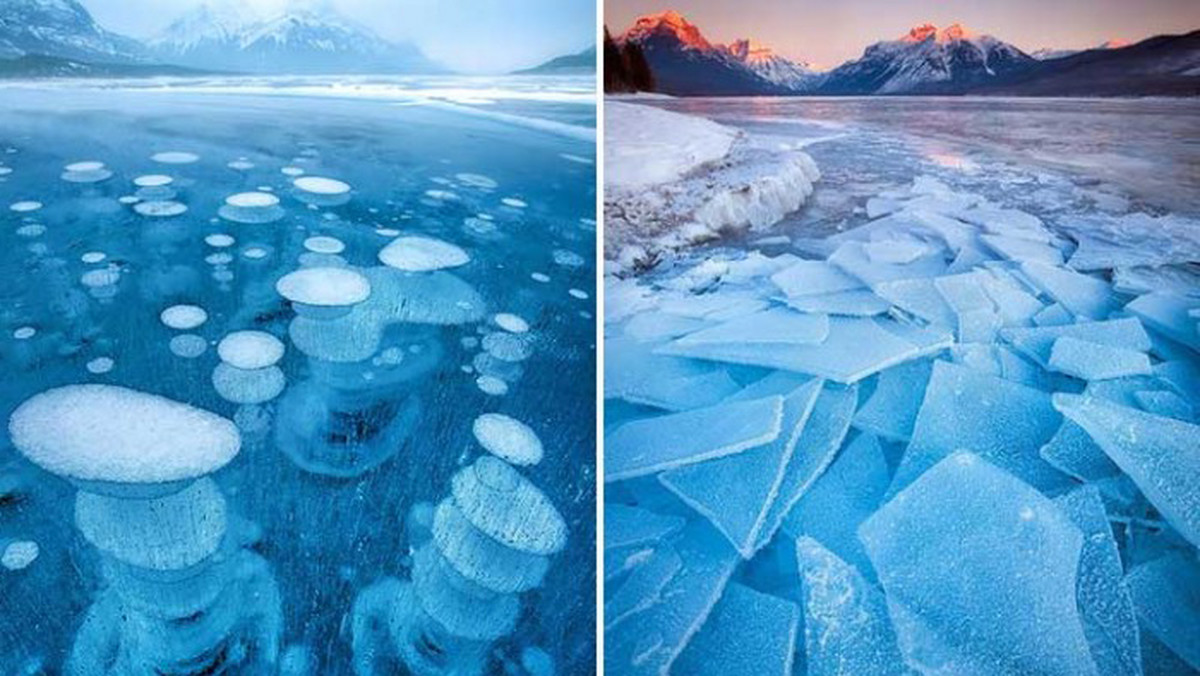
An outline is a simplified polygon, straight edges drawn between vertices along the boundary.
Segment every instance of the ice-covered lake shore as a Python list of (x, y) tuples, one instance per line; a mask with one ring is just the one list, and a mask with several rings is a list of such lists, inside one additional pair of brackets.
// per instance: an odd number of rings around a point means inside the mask
[(605, 284), (606, 668), (617, 674), (892, 674), (925, 673), (1183, 674), (1200, 672), (1200, 562), (1200, 424), (1200, 242), (1197, 222), (1103, 183), (984, 155), (946, 153), (944, 146), (805, 119), (745, 122), (761, 134), (799, 138), (824, 174), (809, 202), (772, 229), (706, 247), (689, 247), (639, 275), (611, 262)]

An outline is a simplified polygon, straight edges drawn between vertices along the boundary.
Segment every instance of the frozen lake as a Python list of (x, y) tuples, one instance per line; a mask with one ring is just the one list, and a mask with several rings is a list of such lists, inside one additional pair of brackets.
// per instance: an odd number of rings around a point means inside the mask
[(699, 98), (647, 101), (670, 110), (704, 116), (722, 123), (765, 134), (816, 139), (831, 137), (831, 141), (808, 149), (824, 171), (852, 162), (860, 172), (881, 173), (888, 162), (866, 148), (851, 154), (849, 145), (867, 136), (874, 144), (884, 139), (907, 146), (918, 159), (937, 165), (969, 171), (987, 163), (1024, 166), (1030, 171), (1058, 170), (1085, 184), (1101, 180), (1106, 190), (1123, 191), (1160, 206), (1195, 213), (1200, 212), (1200, 101), (1185, 99), (1020, 99), (955, 97), (775, 98)]
[[(235, 552), (265, 562), (279, 593), (281, 652), (289, 673), (350, 674), (355, 644), (389, 638), (360, 637), (356, 598), (366, 610), (368, 634), (392, 605), (367, 602), (365, 589), (409, 588), (417, 570), (420, 618), (450, 611), (429, 599), (462, 600), (441, 575), (459, 575), (495, 614), (483, 644), (423, 629), (410, 638), (430, 661), (475, 650), (488, 668), (533, 674), (547, 655), (562, 674), (594, 669), (595, 510), (595, 113), (592, 78), (492, 78), (235, 79), (6, 83), (0, 93), (0, 295), (0, 411), (6, 421), (31, 395), (67, 385), (93, 382), (164, 396), (238, 423), (241, 452), (210, 475), (219, 491), (186, 498), (205, 508), (224, 503), (217, 567)], [(0, 673), (59, 673), (91, 607), (99, 614), (121, 578), (133, 564), (96, 543), (129, 536), (118, 527), (83, 532), (74, 511), (78, 487), (39, 468), (8, 434), (0, 445), (0, 546), (3, 550)], [(533, 571), (514, 581), (455, 550), (446, 523), (489, 545), (487, 513), (458, 484), (478, 468), (481, 479), (542, 495), (533, 521), (565, 525), (566, 537), (503, 532)], [(223, 639), (174, 659), (178, 673), (256, 673), (235, 660), (270, 653), (269, 640), (241, 644)], [(115, 424), (96, 397), (82, 399), (98, 411), (80, 430), (96, 438)], [(162, 635), (126, 625), (143, 650), (162, 650)], [(458, 521), (435, 517), (434, 505), (452, 502)], [(232, 612), (227, 605), (206, 612), (218, 626)], [(252, 619), (267, 636), (276, 621)]]

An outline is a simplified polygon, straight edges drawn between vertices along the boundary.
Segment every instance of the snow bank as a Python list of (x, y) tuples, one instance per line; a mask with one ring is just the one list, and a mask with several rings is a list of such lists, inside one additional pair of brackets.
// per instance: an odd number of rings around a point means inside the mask
[(804, 204), (820, 174), (813, 160), (802, 152), (759, 145), (754, 139), (710, 121), (639, 105), (611, 102), (606, 104), (605, 255), (623, 269), (651, 264), (659, 254), (717, 238), (723, 233), (769, 227)]

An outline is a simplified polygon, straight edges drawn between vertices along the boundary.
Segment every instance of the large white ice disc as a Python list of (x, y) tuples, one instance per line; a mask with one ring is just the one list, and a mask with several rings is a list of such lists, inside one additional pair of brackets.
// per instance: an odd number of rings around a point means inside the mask
[(561, 516), (544, 493), (508, 464), (493, 456), (483, 456), (472, 465), (458, 472), (452, 480), (454, 502), (468, 520), (481, 531), (507, 546), (526, 552), (543, 555), (555, 554), (566, 545), (567, 527)]
[(217, 350), (221, 360), (239, 369), (249, 370), (266, 368), (275, 365), (284, 355), (285, 347), (282, 341), (273, 335), (262, 331), (247, 330), (233, 332), (225, 336), (218, 345)]
[(445, 499), (435, 510), (433, 532), (434, 542), (446, 560), (458, 574), (476, 584), (497, 593), (512, 593), (526, 591), (540, 585), (549, 565), (549, 558), (509, 548), (472, 525), (450, 499)]
[(293, 302), (311, 306), (324, 307), (352, 306), (365, 300), (371, 295), (371, 286), (366, 277), (356, 271), (344, 268), (328, 267), (315, 267), (294, 271), (276, 281), (276, 290), (285, 298)]
[(379, 252), (378, 258), (384, 264), (397, 269), (410, 272), (424, 272), (456, 267), (466, 264), (470, 261), (470, 256), (465, 250), (453, 244), (435, 238), (420, 236), (406, 236), (395, 239)]
[(116, 386), (96, 384), (61, 386), (36, 395), (22, 403), (10, 417), (9, 430), (14, 446), (33, 462), (51, 473), (78, 480), (135, 484), (164, 483), (196, 478), (217, 470), (235, 457), (240, 449), (240, 436), (232, 422), (215, 414), (159, 396)]
[(473, 424), (473, 435), (487, 451), (506, 461), (516, 465), (535, 465), (541, 461), (544, 453), (542, 444), (536, 433), (524, 423), (503, 414), (487, 413), (476, 418)]
[(219, 547), (227, 526), (226, 503), (215, 483), (207, 477), (195, 482), (183, 491), (167, 496), (144, 500), (133, 500), (98, 495), (83, 491), (78, 494), (75, 506), (76, 525), (89, 542), (118, 560), (137, 567), (158, 570), (177, 570), (197, 564), (215, 552)]

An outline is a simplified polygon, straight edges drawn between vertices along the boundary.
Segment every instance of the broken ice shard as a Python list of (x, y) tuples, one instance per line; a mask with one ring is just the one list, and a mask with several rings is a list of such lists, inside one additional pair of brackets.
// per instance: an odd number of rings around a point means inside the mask
[(606, 482), (622, 480), (737, 453), (769, 442), (780, 434), (783, 412), (783, 398), (776, 396), (753, 401), (736, 402), (628, 422), (610, 433), (606, 442)]
[(1200, 671), (1200, 566), (1194, 558), (1178, 553), (1170, 553), (1162, 557), (1135, 567), (1129, 574), (1128, 581), (1139, 615), (1147, 631), (1164, 644), (1193, 669)]
[(860, 572), (810, 537), (800, 537), (796, 543), (796, 556), (798, 561), (804, 602), (804, 648), (808, 676), (850, 676), (858, 674), (876, 676), (898, 676), (911, 673), (900, 652), (884, 598), (878, 589), (864, 579)]
[(1066, 477), (1042, 460), (1037, 451), (1057, 432), (1061, 417), (1054, 408), (1047, 393), (967, 368), (937, 360), (914, 427), (912, 439), (896, 472), (890, 493), (894, 494), (910, 483), (923, 472), (957, 450), (967, 449), (1040, 489), (1064, 485)]
[(1054, 397), (1054, 406), (1086, 431), (1109, 456), (1136, 484), (1150, 502), (1193, 545), (1200, 546), (1200, 447), (1195, 443), (1200, 437), (1200, 426), (1122, 406), (1093, 397), (1057, 393)]
[(1148, 375), (1152, 372), (1149, 358), (1145, 353), (1127, 349), (1107, 346), (1076, 339), (1070, 336), (1062, 336), (1054, 341), (1048, 364), (1051, 369), (1084, 380), (1099, 380), (1138, 375)]
[(671, 673), (701, 676), (791, 676), (800, 614), (795, 604), (775, 596), (764, 594), (737, 583), (731, 583), (700, 630), (675, 662)]
[(1075, 602), (1076, 572), (1084, 536), (1057, 505), (1026, 483), (971, 453), (953, 454), (931, 468), (861, 525), (859, 533), (885, 592), (898, 640), (907, 661), (919, 670), (958, 674), (1096, 674)]
[(814, 379), (796, 388), (784, 397), (781, 433), (771, 442), (744, 452), (699, 463), (664, 472), (659, 478), (664, 485), (699, 513), (710, 520), (746, 559), (753, 555), (756, 541), (773, 502), (778, 496), (785, 472), (821, 389), (822, 381)]

